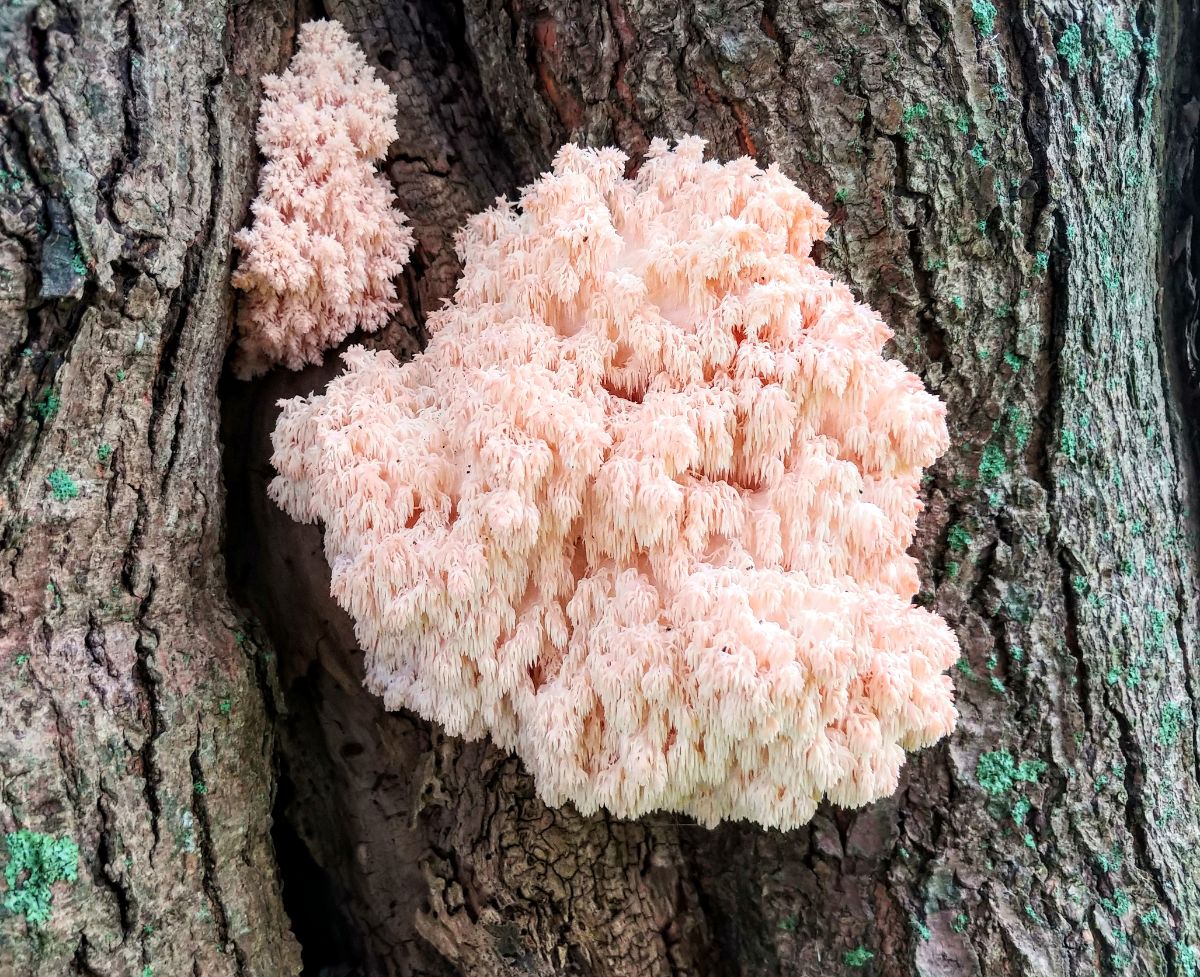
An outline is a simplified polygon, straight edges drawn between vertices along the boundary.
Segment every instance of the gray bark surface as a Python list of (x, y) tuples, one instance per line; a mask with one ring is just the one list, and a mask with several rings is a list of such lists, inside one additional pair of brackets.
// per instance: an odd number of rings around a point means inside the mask
[[(305, 974), (493, 975), (1030, 975), (1193, 977), (1200, 963), (1200, 758), (1197, 735), (1197, 458), (1200, 394), (1196, 139), (1200, 108), (1200, 14), (1180, 0), (1086, 4), (965, 2), (436, 0), (329, 0), (321, 10), (274, 0), (55, 1), (0, 7), (0, 569), (0, 834), (27, 829), (79, 844), (79, 881), (55, 883), (52, 917), (40, 927), (0, 908), (0, 974), (297, 974)], [(400, 133), (387, 167), (419, 243), (404, 281), (407, 309), (369, 344), (416, 351), (424, 315), (451, 293), (457, 271), (451, 234), (466, 216), (536, 177), (564, 140), (618, 144), (636, 158), (654, 136), (702, 134), (716, 155), (775, 162), (830, 210), (834, 224), (821, 258), (897, 330), (892, 350), (949, 404), (953, 447), (931, 473), (918, 543), (926, 601), (960, 633), (959, 728), (950, 740), (911, 758), (896, 796), (855, 813), (825, 806), (809, 826), (786, 834), (737, 823), (709, 831), (668, 814), (628, 822), (542, 806), (519, 762), (484, 743), (463, 744), (410, 714), (387, 714), (361, 687), (361, 661), (348, 620), (331, 602), (318, 529), (291, 524), (264, 496), (276, 400), (319, 389), (339, 364), (242, 384), (221, 376), (235, 300), (229, 289), (230, 235), (244, 220), (257, 166), (252, 137), (259, 76), (286, 63), (297, 22), (324, 13), (344, 23), (400, 99)]]
[(41, 925), (0, 908), (0, 974), (277, 974), (293, 972), (300, 956), (281, 906), (270, 837), (273, 740), (269, 667), (227, 595), (222, 554), (224, 511), (216, 388), (228, 340), (230, 235), (243, 220), (256, 165), (251, 131), (262, 66), (275, 63), (290, 14), (267, 3), (235, 7), (216, 1), (6, 3), (0, 12), (3, 78), (0, 90), (0, 302), (0, 828), (6, 836), (22, 829), (79, 845), (78, 881), (53, 884), (53, 914)]

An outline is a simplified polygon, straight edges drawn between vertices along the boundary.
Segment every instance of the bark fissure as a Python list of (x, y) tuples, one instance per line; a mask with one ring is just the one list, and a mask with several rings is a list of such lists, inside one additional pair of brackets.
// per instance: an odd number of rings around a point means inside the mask
[[(1183, 475), (1184, 524), (1192, 551), (1200, 551), (1200, 422), (1200, 326), (1200, 168), (1197, 164), (1197, 153), (1200, 148), (1200, 48), (1194, 35), (1179, 29), (1175, 48), (1164, 60), (1169, 89), (1178, 93), (1167, 121), (1167, 137), (1163, 163), (1170, 192), (1163, 198), (1160, 279), (1163, 284), (1158, 309), (1165, 394), (1177, 422), (1169, 427), (1170, 440)], [(1196, 632), (1185, 630), (1186, 612), (1175, 619), (1176, 640), (1181, 648), (1192, 737), (1193, 774), (1196, 784), (1200, 784), (1200, 707), (1195, 664)], [(1174, 597), (1179, 608), (1189, 608), (1188, 595), (1178, 586)]]
[(158, 792), (163, 776), (156, 759), (156, 752), (161, 732), (160, 674), (154, 662), (154, 655), (159, 645), (159, 634), (145, 624), (145, 615), (153, 589), (153, 578), (149, 594), (138, 602), (137, 637), (135, 643), (139, 684), (146, 697), (145, 739), (140, 750), (142, 791), (149, 815), (151, 832), (156, 846), (162, 841), (160, 826), (161, 808)]
[(213, 845), (212, 829), (206, 798), (208, 788), (200, 760), (200, 740), (203, 730), (196, 728), (196, 745), (189, 759), (189, 763), (192, 780), (192, 792), (191, 809), (196, 823), (199, 827), (200, 855), (202, 861), (203, 887), (210, 908), (216, 919), (217, 933), (222, 952), (232, 951), (237, 961), (237, 974), (241, 977), (246, 971), (246, 962), (244, 952), (237, 941), (231, 939), (230, 926), (225, 901), (216, 882), (216, 874), (219, 868)]

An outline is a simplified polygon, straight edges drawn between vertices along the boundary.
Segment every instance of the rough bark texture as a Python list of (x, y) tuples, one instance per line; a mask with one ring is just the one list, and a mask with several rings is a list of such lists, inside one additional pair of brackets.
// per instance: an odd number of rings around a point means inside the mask
[[(273, 749), (271, 666), (246, 634), (225, 588), (217, 383), (229, 335), (229, 236), (243, 219), (256, 164), (251, 140), (259, 73), (276, 60), (291, 13), (267, 2), (233, 8), (216, 0), (8, 3), (0, 11), (4, 79), (0, 92), (0, 308), (0, 834), (27, 830), (79, 845), (78, 882), (54, 884), (52, 914), (43, 924), (0, 909), (0, 974), (276, 974), (293, 972), (300, 957), (282, 908), (270, 837)], [(37, 880), (19, 865), (5, 895)]]
[[(1182, 0), (1088, 4), (949, 2), (434, 0), (329, 0), (322, 11), (271, 1), (56, 2), (0, 9), (5, 69), (0, 106), (0, 363), (3, 565), (0, 596), (0, 831), (28, 828), (80, 844), (79, 882), (55, 884), (52, 918), (40, 927), (0, 910), (0, 973), (295, 973), (301, 964), (282, 907), (302, 945), (305, 972), (420, 975), (1088, 975), (1094, 973), (1193, 977), (1200, 948), (1196, 452), (1200, 394), (1196, 136), (1200, 110), (1200, 16)], [(332, 604), (317, 530), (289, 523), (263, 496), (275, 399), (319, 388), (338, 366), (217, 386), (230, 322), (229, 232), (243, 220), (255, 168), (251, 135), (258, 77), (288, 57), (295, 24), (316, 12), (342, 20), (401, 99), (401, 134), (388, 169), (420, 242), (405, 283), (410, 309), (372, 343), (415, 350), (423, 316), (453, 289), (452, 232), (465, 216), (534, 177), (564, 140), (619, 144), (636, 155), (653, 135), (703, 134), (716, 154), (773, 160), (831, 209), (835, 223), (822, 258), (896, 328), (895, 352), (950, 404), (954, 446), (932, 474), (918, 546), (928, 601), (958, 629), (965, 652), (956, 677), (963, 720), (951, 741), (911, 759), (896, 797), (856, 813), (825, 807), (808, 828), (784, 834), (733, 824), (712, 832), (667, 815), (628, 822), (544, 808), (519, 764), (484, 743), (462, 744), (410, 715), (384, 713), (360, 685), (361, 661), (347, 620)], [(232, 610), (229, 589), (258, 619), (249, 625)], [(275, 853), (268, 837), (276, 758)]]

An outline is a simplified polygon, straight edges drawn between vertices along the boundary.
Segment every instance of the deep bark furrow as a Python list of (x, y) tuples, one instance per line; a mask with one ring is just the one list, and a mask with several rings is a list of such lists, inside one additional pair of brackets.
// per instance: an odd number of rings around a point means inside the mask
[[(1172, 405), (1174, 422), (1169, 427), (1170, 440), (1184, 478), (1181, 495), (1182, 518), (1191, 552), (1200, 552), (1200, 424), (1200, 295), (1200, 171), (1197, 165), (1197, 150), (1200, 145), (1200, 48), (1195, 33), (1179, 29), (1189, 20), (1187, 11), (1177, 11), (1174, 18), (1164, 18), (1173, 31), (1175, 46), (1163, 60), (1167, 83), (1178, 94), (1166, 119), (1167, 134), (1163, 163), (1167, 193), (1163, 199), (1160, 274), (1162, 285), (1159, 313), (1161, 328), (1160, 352), (1166, 399)], [(1200, 645), (1194, 623), (1200, 616), (1200, 609), (1181, 589), (1175, 594), (1178, 607), (1191, 609), (1176, 620), (1176, 639), (1181, 647), (1190, 720), (1194, 780), (1200, 785), (1200, 704), (1197, 700), (1196, 650)]]

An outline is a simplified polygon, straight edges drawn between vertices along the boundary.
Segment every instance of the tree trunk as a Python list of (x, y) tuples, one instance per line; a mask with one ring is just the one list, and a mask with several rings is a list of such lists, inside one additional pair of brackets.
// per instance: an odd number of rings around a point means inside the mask
[[(277, 62), (293, 12), (267, 2), (233, 7), (221, 0), (63, 0), (35, 4), (14, 0), (0, 9), (0, 180), (0, 425), (0, 832), (7, 836), (5, 897), (0, 914), (0, 974), (277, 974), (294, 972), (300, 956), (283, 912), (270, 835), (275, 710), (271, 660), (251, 639), (228, 595), (222, 554), (225, 514), (216, 390), (230, 329), (229, 235), (243, 221), (256, 167), (251, 132), (261, 70)], [(15, 849), (21, 830), (56, 848), (73, 867), (52, 871)]]
[[(1200, 322), (1196, 147), (1200, 102), (1200, 16), (1192, 2), (991, 3), (665, 0), (329, 0), (321, 10), (280, 0), (17, 0), (0, 10), (5, 75), (0, 90), (0, 527), (0, 821), (10, 866), (18, 832), (79, 846), (78, 879), (52, 881), (48, 919), (0, 907), (0, 974), (297, 974), (364, 975), (981, 975), (1195, 975), (1200, 947), (1200, 761), (1196, 719)], [(699, 133), (721, 159), (747, 153), (776, 164), (829, 208), (834, 223), (821, 259), (897, 330), (893, 351), (949, 404), (953, 446), (930, 475), (918, 544), (926, 601), (960, 633), (959, 728), (949, 741), (910, 758), (896, 796), (854, 813), (825, 805), (809, 826), (786, 834), (737, 823), (709, 831), (669, 814), (628, 822), (542, 806), (519, 762), (485, 743), (463, 743), (365, 693), (350, 623), (331, 601), (318, 529), (292, 524), (264, 496), (276, 399), (319, 389), (339, 363), (244, 384), (221, 376), (232, 319), (230, 233), (244, 222), (256, 168), (252, 132), (261, 76), (286, 62), (298, 22), (323, 14), (343, 22), (399, 97), (401, 134), (387, 168), (419, 239), (405, 282), (407, 310), (368, 343), (413, 352), (424, 315), (451, 293), (457, 271), (451, 236), (464, 217), (535, 178), (564, 140), (621, 145), (636, 161), (651, 137)], [(38, 894), (28, 865), (0, 890)]]

